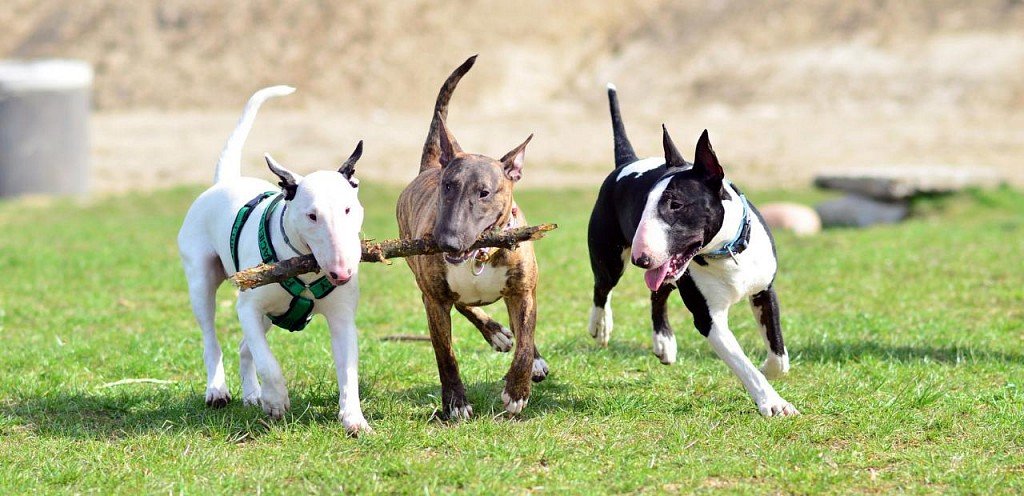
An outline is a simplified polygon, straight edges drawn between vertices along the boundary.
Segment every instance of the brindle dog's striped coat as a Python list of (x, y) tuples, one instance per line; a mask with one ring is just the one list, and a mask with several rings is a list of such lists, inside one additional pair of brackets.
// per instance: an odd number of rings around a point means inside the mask
[[(468, 418), (472, 413), (459, 372), (451, 341), (451, 310), (453, 306), (476, 326), (491, 345), (498, 351), (510, 351), (514, 335), (516, 347), (512, 364), (506, 376), (502, 398), (507, 412), (517, 414), (527, 405), (532, 381), (542, 381), (548, 373), (547, 366), (534, 346), (537, 266), (531, 242), (522, 243), (515, 251), (499, 249), (488, 257), (483, 253), (467, 251), (480, 234), (489, 229), (513, 224), (526, 225), (526, 220), (512, 199), (513, 186), (521, 177), (525, 148), (530, 138), (498, 160), (481, 155), (464, 153), (445, 125), (448, 102), (459, 81), (475, 62), (475, 56), (467, 60), (450, 75), (440, 90), (421, 160), (420, 173), (401, 194), (396, 208), (400, 235), (404, 239), (433, 235), (446, 254), (406, 257), (421, 290), (442, 386), (442, 414), (444, 418)], [(478, 307), (492, 303), (505, 298), (512, 330), (503, 327)]]

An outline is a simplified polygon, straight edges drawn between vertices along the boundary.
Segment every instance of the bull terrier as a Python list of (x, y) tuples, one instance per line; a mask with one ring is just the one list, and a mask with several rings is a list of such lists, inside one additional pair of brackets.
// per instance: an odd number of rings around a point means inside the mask
[[(615, 151), (615, 170), (603, 181), (589, 222), (588, 241), (591, 265), (595, 280), (589, 332), (602, 345), (607, 345), (613, 328), (611, 293), (623, 273), (627, 260), (645, 270), (644, 280), (651, 293), (654, 353), (665, 365), (676, 362), (676, 340), (667, 318), (666, 301), (677, 288), (699, 332), (706, 337), (716, 353), (739, 378), (763, 416), (793, 416), (799, 412), (773, 389), (767, 380), (788, 373), (789, 360), (781, 332), (778, 300), (773, 286), (777, 265), (773, 237), (757, 210), (732, 183), (727, 180), (705, 130), (697, 142), (694, 163), (685, 162), (663, 125), (664, 157), (638, 158), (629, 141), (621, 119), (615, 86), (610, 84), (608, 90)], [(728, 326), (728, 308), (742, 299), (748, 297), (769, 355), (759, 371), (745, 355)]]
[(339, 418), (348, 433), (356, 434), (370, 430), (361, 410), (358, 391), (358, 353), (356, 337), (355, 314), (359, 297), (358, 269), (361, 253), (360, 233), (364, 212), (359, 201), (355, 165), (361, 155), (362, 141), (337, 171), (316, 171), (304, 177), (288, 170), (268, 155), (264, 156), (270, 169), (279, 179), (279, 187), (260, 179), (241, 176), (241, 150), (260, 105), (268, 98), (293, 93), (293, 87), (275, 86), (256, 91), (247, 104), (217, 163), (213, 186), (201, 194), (189, 208), (178, 236), (179, 250), (189, 288), (192, 309), (203, 334), (205, 364), (207, 375), (206, 404), (216, 408), (225, 406), (232, 399), (225, 381), (221, 349), (214, 326), (215, 292), (222, 282), (241, 268), (312, 253), (322, 272), (298, 276), (276, 285), (267, 285), (238, 294), (237, 313), (243, 332), (239, 351), (243, 404), (260, 406), (269, 417), (279, 419), (291, 407), (281, 368), (268, 346), (266, 333), (272, 323), (292, 331), (304, 328), (313, 314), (323, 314), (329, 323), (332, 350), (340, 389)]
[[(487, 230), (526, 225), (526, 219), (513, 198), (513, 187), (522, 176), (525, 149), (532, 136), (497, 160), (481, 155), (464, 152), (446, 125), (448, 102), (459, 81), (476, 61), (473, 55), (450, 75), (440, 89), (421, 158), (419, 174), (400, 195), (396, 211), (401, 239), (432, 236), (443, 250), (443, 254), (415, 256), (406, 258), (421, 291), (442, 388), (442, 419), (469, 418), (472, 414), (452, 347), (451, 312), (453, 307), (475, 325), (495, 351), (509, 351), (515, 342), (515, 352), (501, 396), (507, 413), (519, 414), (527, 404), (533, 382), (540, 382), (548, 373), (548, 366), (535, 348), (536, 300), (537, 265), (531, 243), (523, 242), (516, 250), (498, 249), (468, 250), (478, 237)], [(494, 320), (479, 308), (503, 298), (506, 304), (511, 331)]]

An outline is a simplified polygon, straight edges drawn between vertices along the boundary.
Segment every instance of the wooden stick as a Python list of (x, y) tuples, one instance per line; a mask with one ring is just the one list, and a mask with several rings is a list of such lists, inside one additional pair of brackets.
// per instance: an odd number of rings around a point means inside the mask
[[(321, 271), (313, 255), (305, 255), (270, 264), (263, 264), (237, 272), (231, 279), (233, 283), (243, 291), (268, 284), (282, 281), (300, 274)], [(366, 240), (362, 242), (362, 262), (390, 263), (388, 259), (412, 256), (436, 254), (443, 252), (430, 236), (419, 239), (393, 239), (377, 242)], [(470, 247), (470, 251), (481, 248), (494, 247), (514, 250), (521, 242), (542, 239), (546, 233), (557, 228), (557, 224), (542, 224), (540, 225), (509, 229), (503, 231), (495, 230), (485, 233)]]

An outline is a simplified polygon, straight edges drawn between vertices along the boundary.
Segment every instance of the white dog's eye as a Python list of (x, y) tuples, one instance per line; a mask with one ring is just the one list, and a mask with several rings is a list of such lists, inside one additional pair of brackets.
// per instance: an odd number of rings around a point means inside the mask
[(317, 221), (317, 216), (315, 213), (311, 213), (307, 215), (310, 221), (315, 222)]
[(349, 214), (351, 209), (350, 207), (346, 207), (345, 211), (343, 212), (347, 215)]

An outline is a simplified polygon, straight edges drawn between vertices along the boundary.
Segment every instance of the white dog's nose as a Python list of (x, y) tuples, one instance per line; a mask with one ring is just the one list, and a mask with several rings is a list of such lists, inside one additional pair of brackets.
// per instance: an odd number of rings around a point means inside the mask
[(351, 279), (353, 272), (351, 268), (343, 269), (339, 269), (328, 272), (328, 279), (336, 286), (341, 285), (347, 283)]

